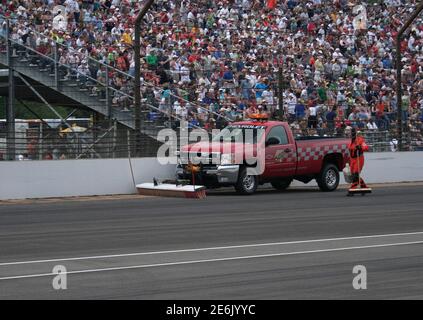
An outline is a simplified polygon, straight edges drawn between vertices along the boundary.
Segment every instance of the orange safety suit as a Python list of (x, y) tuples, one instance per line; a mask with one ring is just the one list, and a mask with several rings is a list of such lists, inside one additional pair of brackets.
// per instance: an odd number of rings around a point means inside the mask
[(353, 182), (351, 188), (352, 189), (356, 188), (360, 183), (361, 188), (368, 188), (364, 181), (359, 175), (363, 169), (365, 161), (364, 156), (364, 152), (367, 152), (369, 150), (369, 146), (366, 144), (365, 140), (362, 136), (358, 135), (355, 139), (352, 140), (349, 146), (350, 160), (350, 164), (351, 172), (353, 176)]

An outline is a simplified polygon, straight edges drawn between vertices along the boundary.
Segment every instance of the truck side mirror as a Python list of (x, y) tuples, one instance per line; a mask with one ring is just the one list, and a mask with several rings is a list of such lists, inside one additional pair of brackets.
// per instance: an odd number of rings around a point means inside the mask
[(267, 140), (265, 146), (266, 144), (266, 148), (268, 146), (275, 145), (279, 145), (279, 143), (280, 143), (278, 139), (274, 137), (272, 137)]

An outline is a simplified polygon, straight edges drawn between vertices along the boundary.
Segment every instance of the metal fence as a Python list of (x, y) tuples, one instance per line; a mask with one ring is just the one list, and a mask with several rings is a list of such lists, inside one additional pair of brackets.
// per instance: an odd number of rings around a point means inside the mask
[(408, 127), (406, 132), (409, 149), (411, 151), (423, 151), (423, 122), (418, 120), (411, 120)]
[[(94, 125), (90, 120), (84, 121), (85, 125), (79, 120), (78, 122), (70, 120), (72, 124), (71, 128), (62, 125), (60, 121), (52, 124), (52, 122), (28, 121), (17, 122), (15, 125), (15, 130), (12, 134), (8, 132), (5, 122), (0, 122), (0, 160), (55, 160), (78, 159), (125, 158), (136, 153), (135, 150), (135, 138), (134, 131), (126, 128), (115, 122), (111, 123), (107, 122)], [(141, 140), (142, 149), (137, 153), (143, 157), (150, 157), (156, 156), (160, 143), (156, 140), (146, 135), (142, 135)], [(8, 136), (10, 140), (8, 144)]]
[[(70, 119), (71, 128), (64, 125), (58, 120), (28, 120), (16, 122), (14, 134), (9, 134), (5, 122), (0, 121), (0, 160), (55, 160), (74, 159), (125, 158), (137, 154), (143, 157), (156, 157), (161, 143), (150, 136), (142, 135), (142, 150), (135, 150), (135, 139), (134, 132), (115, 122), (104, 121), (95, 123), (90, 119)], [(396, 140), (397, 133), (394, 127), (390, 130), (382, 131), (363, 130), (363, 132), (371, 152), (382, 152), (397, 151), (398, 142)], [(403, 141), (407, 151), (423, 151), (423, 126), (421, 122), (410, 122), (410, 126), (405, 133)], [(314, 135), (340, 137), (347, 137), (349, 132), (344, 129), (340, 131), (325, 131), (303, 132), (294, 129), (294, 135)], [(8, 135), (11, 140), (7, 143)], [(175, 131), (177, 137), (179, 131)]]

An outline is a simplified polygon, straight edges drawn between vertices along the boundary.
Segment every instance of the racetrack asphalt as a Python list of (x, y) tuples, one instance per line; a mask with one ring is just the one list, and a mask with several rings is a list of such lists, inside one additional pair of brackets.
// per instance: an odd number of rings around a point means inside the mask
[[(239, 196), (231, 191), (211, 191), (205, 200), (158, 198), (119, 197), (86, 201), (29, 201), (0, 204), (0, 299), (303, 299), (372, 299), (383, 298), (392, 299), (423, 299), (423, 184), (394, 186), (377, 186), (371, 196), (348, 198), (343, 189), (333, 193), (322, 193), (313, 188), (295, 188), (282, 192), (265, 189), (252, 196)], [(52, 286), (54, 275), (50, 273), (55, 265), (64, 265), (68, 271), (67, 290), (55, 291)], [(353, 269), (357, 265), (366, 266), (368, 282), (367, 290), (354, 290), (352, 284), (354, 276)]]

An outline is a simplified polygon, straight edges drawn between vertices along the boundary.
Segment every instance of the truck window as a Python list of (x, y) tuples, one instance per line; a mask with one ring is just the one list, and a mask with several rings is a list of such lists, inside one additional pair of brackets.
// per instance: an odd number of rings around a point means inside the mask
[(267, 140), (271, 138), (275, 138), (279, 140), (279, 144), (281, 145), (285, 145), (288, 144), (288, 139), (285, 128), (282, 126), (274, 126), (269, 133), (266, 138)]
[[(254, 144), (261, 139), (265, 131), (265, 128), (260, 126), (240, 125), (230, 125), (224, 129), (217, 135), (212, 138), (212, 141), (225, 142), (230, 142), (241, 141), (245, 143), (250, 143)], [(249, 129), (249, 132), (245, 131)]]

